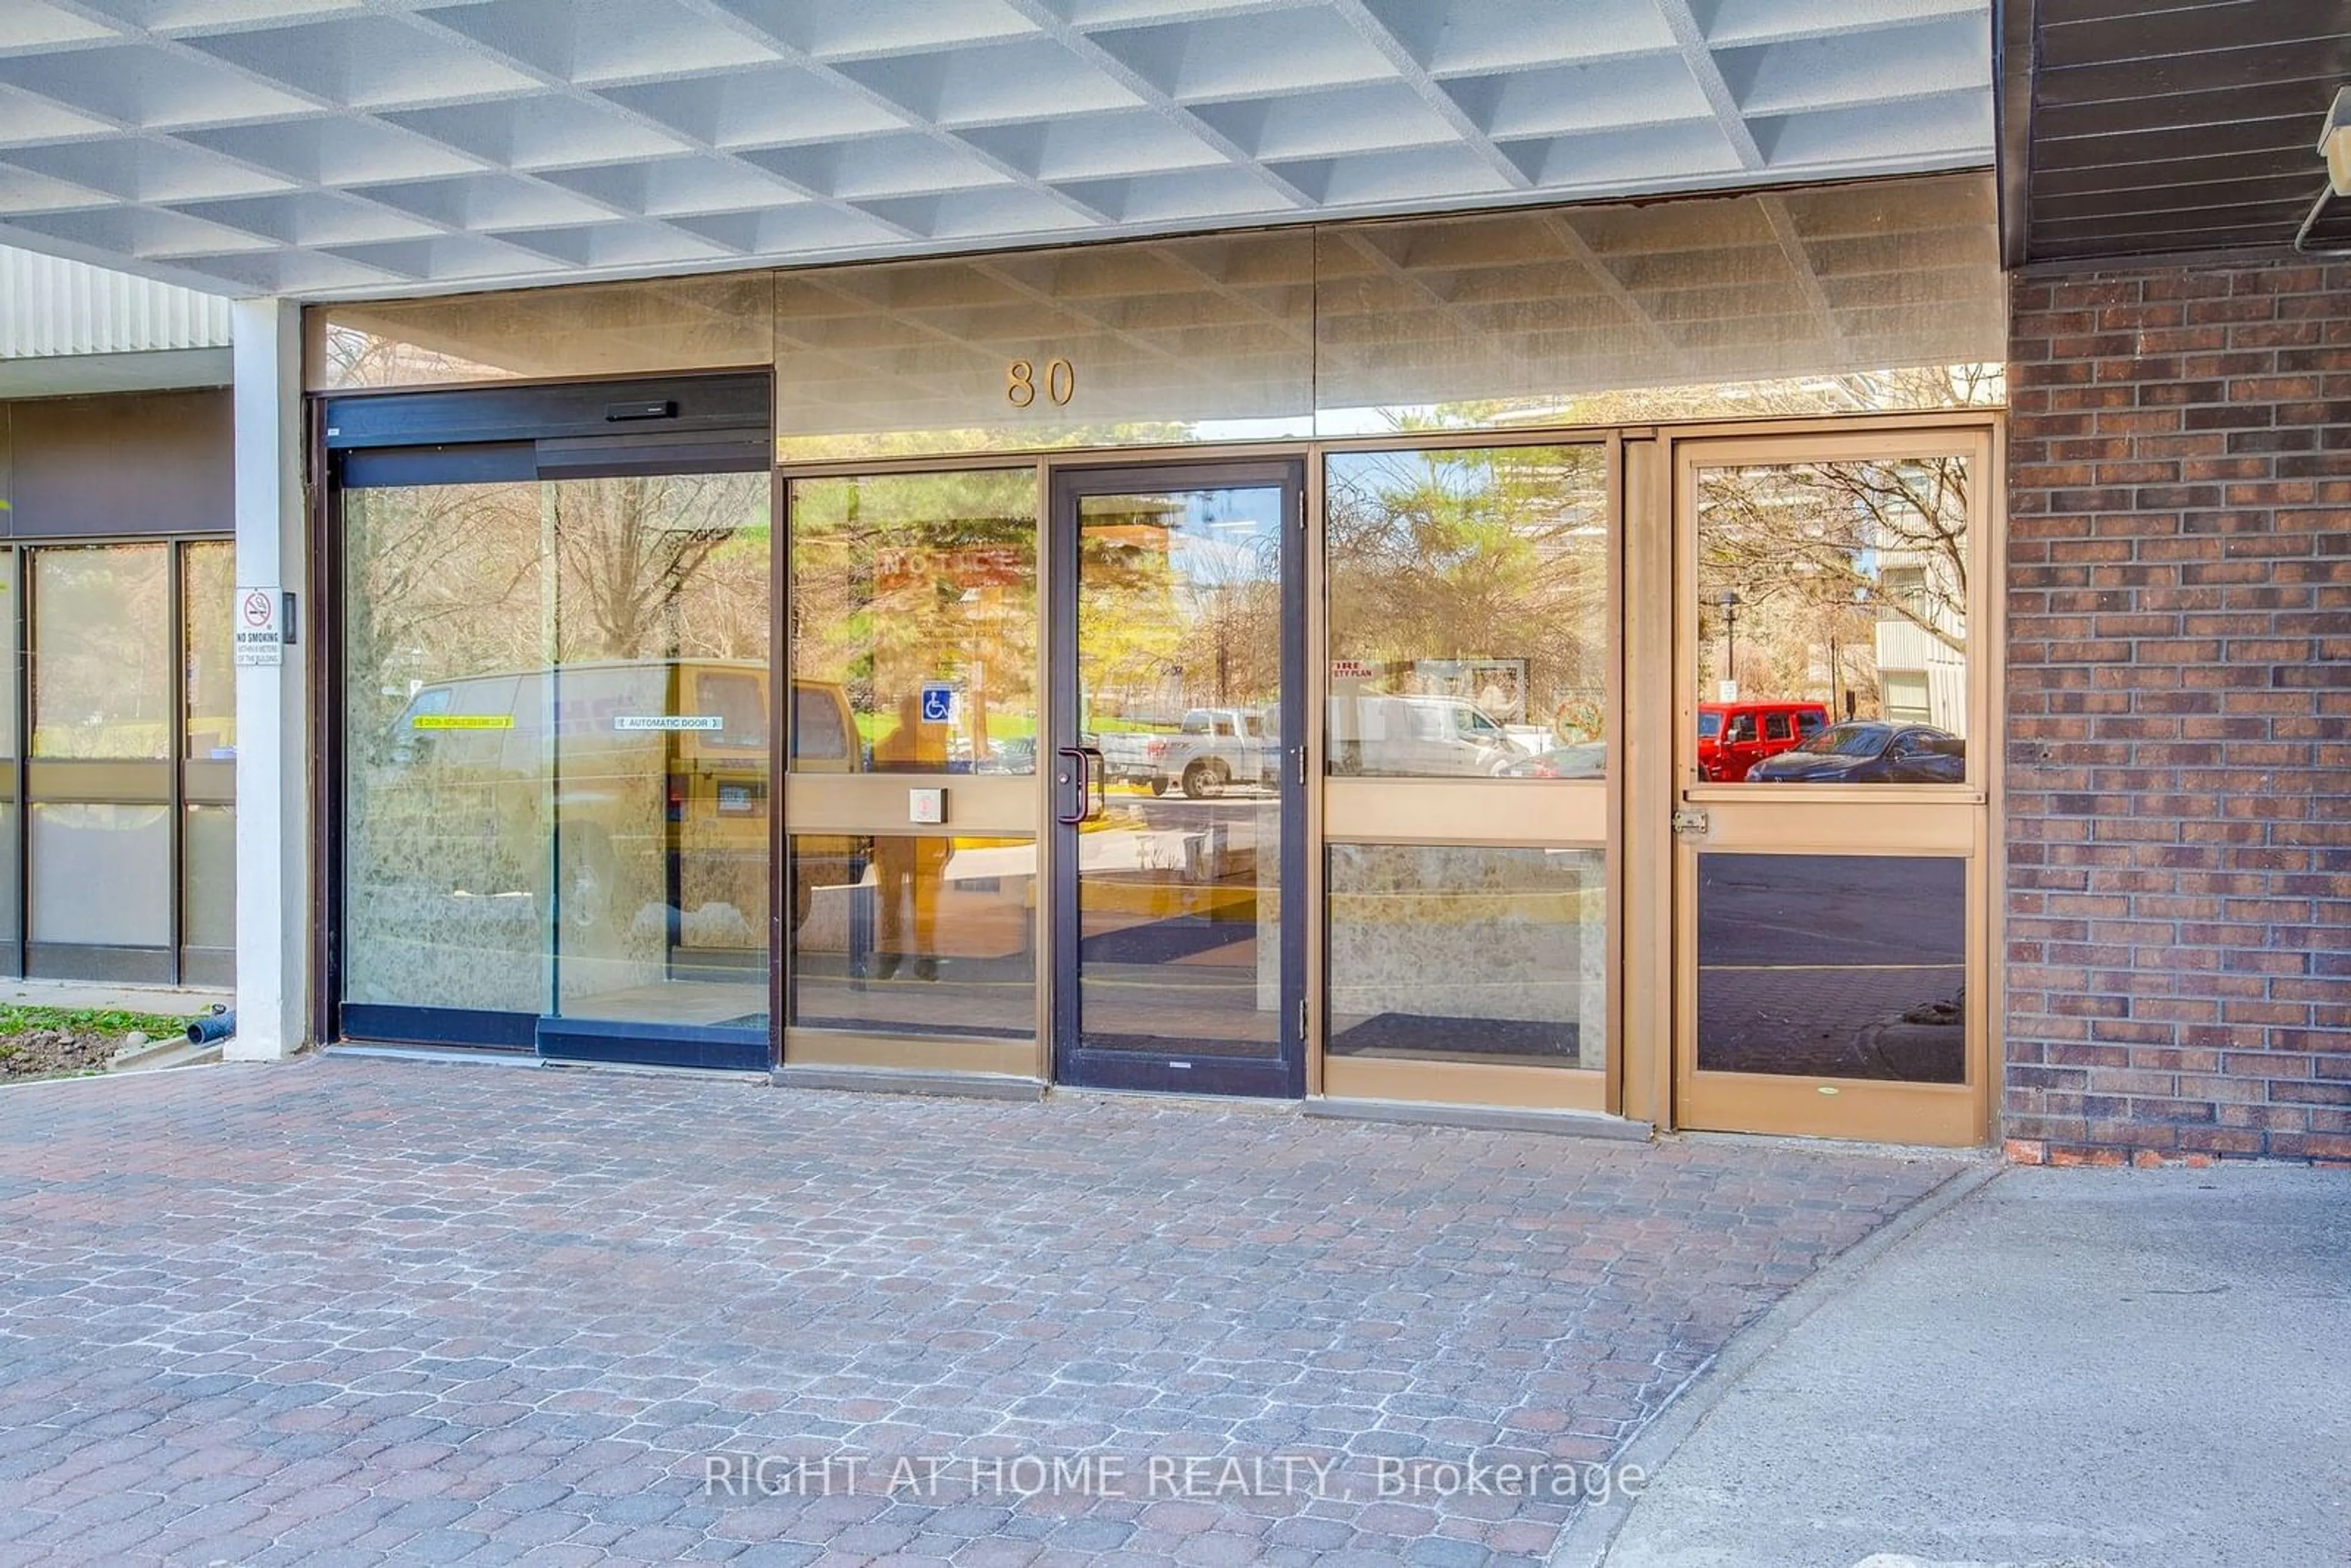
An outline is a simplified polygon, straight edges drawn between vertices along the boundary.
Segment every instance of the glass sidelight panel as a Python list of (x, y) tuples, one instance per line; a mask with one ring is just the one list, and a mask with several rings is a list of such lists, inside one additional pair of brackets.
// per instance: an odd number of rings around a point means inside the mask
[(23, 929), (18, 853), (23, 778), (17, 753), (17, 636), (20, 574), (25, 558), (18, 552), (0, 548), (0, 626), (8, 629), (0, 639), (0, 975), (14, 977), (21, 971)]
[(542, 486), (553, 586), (549, 752), (553, 802), (553, 1012), (562, 1018), (768, 1031), (768, 818), (769, 477), (764, 473), (628, 476), (550, 481)]
[(1844, 459), (1698, 468), (1697, 476), (1698, 774), (1709, 782), (1880, 784), (1965, 782), (1969, 713), (1970, 517), (1977, 476), (1968, 456), (1951, 455), (1884, 459)]
[(889, 1034), (1034, 1038), (1037, 1028), (1035, 928), (1037, 853), (1030, 838), (800, 834), (790, 840), (790, 874), (795, 910), (789, 1022), (796, 1027)]
[(235, 983), (235, 760), (236, 741), (235, 674), (231, 632), (234, 587), (234, 547), (226, 541), (202, 541), (181, 547), (183, 716), (182, 774), (184, 792), (180, 835), (181, 977), (185, 983), (225, 986)]
[(1958, 857), (1702, 852), (1697, 856), (1697, 1065), (1699, 1071), (1950, 1084), (1966, 1082), (1967, 861)]
[[(1033, 469), (801, 480), (792, 486), (793, 767), (805, 771), (1034, 773), (1037, 756), (1037, 482)], [(927, 717), (921, 707), (926, 690), (940, 711)]]
[(1597, 1069), (1605, 1066), (1607, 990), (1605, 853), (1603, 850), (1342, 843), (1328, 850), (1328, 1051), (1332, 1056)]
[(1061, 927), (1076, 960), (1059, 1029), (1065, 1078), (1133, 1086), (1195, 1086), (1206, 1092), (1286, 1092), (1293, 991), (1282, 907), (1286, 839), (1295, 804), (1295, 626), (1286, 589), (1299, 501), (1294, 481), (1074, 495), (1075, 572), (1070, 729), (1079, 744), (1056, 757), (1057, 811), (1065, 829), (1061, 851), (1073, 861), (1075, 905)]
[(551, 900), (548, 736), (551, 725), (542, 504), (538, 484), (521, 482), (352, 489), (343, 495), (345, 727), (342, 985), (345, 1002), (384, 1007), (539, 1013), (549, 993), (544, 920)]
[(1611, 656), (1609, 505), (1605, 454), (1597, 445), (1505, 447), (1332, 454), (1327, 460), (1325, 494), (1331, 681), (1327, 768), (1340, 775), (1598, 779), (1607, 775), (1606, 695)]

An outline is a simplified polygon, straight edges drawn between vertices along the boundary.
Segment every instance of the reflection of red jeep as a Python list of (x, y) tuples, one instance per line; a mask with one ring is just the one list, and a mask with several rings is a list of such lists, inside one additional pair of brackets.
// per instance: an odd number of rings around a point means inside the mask
[(1740, 703), (1701, 703), (1698, 706), (1698, 768), (1702, 781), (1744, 782), (1750, 768), (1761, 759), (1790, 749), (1829, 726), (1826, 705), (1813, 702)]

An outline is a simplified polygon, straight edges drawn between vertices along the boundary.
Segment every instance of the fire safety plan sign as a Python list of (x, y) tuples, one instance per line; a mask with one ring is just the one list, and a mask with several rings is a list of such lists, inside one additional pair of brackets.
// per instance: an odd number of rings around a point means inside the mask
[(276, 586), (239, 586), (234, 591), (233, 627), (234, 663), (238, 665), (277, 665), (282, 664), (284, 644), (283, 594)]

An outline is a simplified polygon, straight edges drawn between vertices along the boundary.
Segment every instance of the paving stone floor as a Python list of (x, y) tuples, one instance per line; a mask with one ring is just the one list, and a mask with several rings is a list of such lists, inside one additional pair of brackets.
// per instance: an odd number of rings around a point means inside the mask
[[(1534, 1134), (1308, 1121), (1294, 1114), (1075, 1099), (1011, 1104), (785, 1091), (729, 1082), (337, 1058), (0, 1089), (0, 1563), (1539, 1563), (1570, 1512), (1578, 1464), (1602, 1462), (1740, 1327), (1811, 1271), (1957, 1170), (1942, 1157), (1756, 1141), (1630, 1145)], [(1416, 1459), (1553, 1467), (1497, 1496)]]

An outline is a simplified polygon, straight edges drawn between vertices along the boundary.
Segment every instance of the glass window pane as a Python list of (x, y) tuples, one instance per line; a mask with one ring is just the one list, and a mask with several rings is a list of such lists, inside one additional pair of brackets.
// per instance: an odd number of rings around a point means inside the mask
[(1605, 852), (1438, 845), (1333, 844), (1328, 851), (1328, 1050), (1332, 1055), (1598, 1069), (1604, 1066), (1607, 1040)]
[(227, 760), (235, 758), (235, 674), (231, 639), (234, 582), (234, 546), (225, 540), (191, 543), (183, 550), (183, 662), (187, 705), (185, 757), (197, 760)]
[[(31, 940), (37, 947), (134, 948), (167, 949), (171, 937), (170, 806), (164, 804), (37, 803), (32, 808), (29, 852), (31, 873)], [(104, 974), (108, 971), (71, 956), (51, 964), (36, 957), (36, 972), (60, 976)]]
[[(1698, 636), (1702, 701), (1698, 760), (1700, 777), (1717, 782), (1934, 783), (1964, 781), (1968, 721), (1970, 463), (1960, 455), (1937, 455), (1886, 461), (1845, 460), (1701, 469), (1698, 481)], [(1732, 732), (1739, 725), (1782, 712), (1795, 715), (1800, 737)], [(1710, 716), (1723, 731), (1719, 739), (1707, 731)]]
[(802, 480), (792, 486), (794, 768), (810, 771), (1034, 773), (1037, 740), (1036, 476), (1026, 470)]
[(769, 765), (767, 685), (770, 635), (770, 478), (760, 472), (690, 476), (637, 476), (557, 481), (545, 486), (556, 575), (553, 746), (557, 917), (551, 925), (558, 985), (555, 1011), (567, 1017), (767, 1030)]
[(306, 313), (305, 377), (310, 390), (390, 387), (522, 377), (541, 379), (738, 367), (767, 360), (770, 350), (773, 281), (767, 273), (742, 272), (403, 300), (385, 300), (311, 307)]
[(482, 484), (351, 490), (345, 494), (345, 1000), (365, 1004), (541, 1012), (549, 997), (544, 923), (551, 900), (549, 831), (549, 638), (540, 487), (535, 484)]
[(43, 758), (165, 759), (170, 757), (169, 730), (175, 696), (171, 647), (167, 546), (159, 544), (46, 549), (33, 553), (32, 757)]
[(1468, 429), (1540, 423), (1582, 426), (1674, 418), (1796, 416), (2001, 403), (2007, 317), (1991, 179), (1973, 172), (1806, 189), (1316, 227), (1316, 434), (1372, 436), (1417, 425)]
[(233, 984), (235, 939), (235, 809), (232, 806), (193, 804), (186, 807), (183, 828), (183, 877), (182, 894), (183, 979), (193, 986)]
[(1297, 229), (793, 270), (775, 275), (776, 444), (782, 462), (1049, 447), (1090, 447), (1302, 437), (1311, 433), (1313, 388), (1313, 238)]
[(1327, 753), (1331, 772), (1363, 775), (1600, 779), (1607, 772), (1606, 685), (1610, 657), (1609, 514), (1604, 453), (1581, 444), (1339, 454), (1328, 457), (1325, 486), (1331, 691)]
[(1698, 875), (1698, 1065), (1703, 1071), (1958, 1083), (1965, 1078), (1966, 861), (1948, 857), (1804, 855), (1700, 852)]
[(920, 836), (796, 835), (790, 841), (793, 906), (790, 1023), (799, 1028), (1030, 1039), (1038, 1031), (1034, 928), (1037, 849), (1032, 840)]
[(16, 943), (19, 937), (17, 855), (18, 806), (13, 801), (0, 802), (0, 975), (16, 976), (19, 967)]

